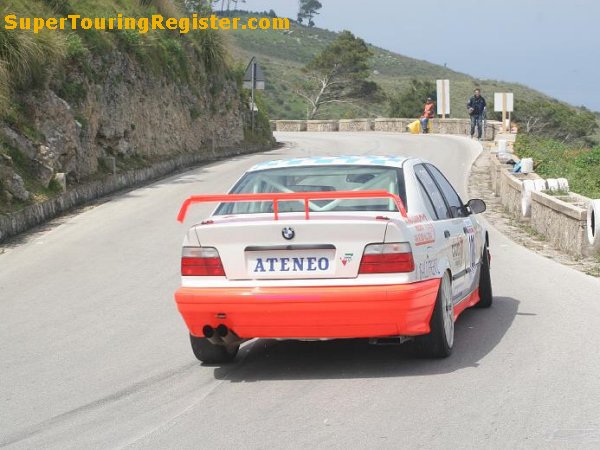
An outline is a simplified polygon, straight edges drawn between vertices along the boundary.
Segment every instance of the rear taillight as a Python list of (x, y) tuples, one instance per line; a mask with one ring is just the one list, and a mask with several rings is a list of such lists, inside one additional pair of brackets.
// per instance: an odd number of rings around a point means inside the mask
[(371, 244), (365, 247), (359, 270), (359, 274), (392, 273), (401, 273), (412, 272), (415, 267), (411, 248), (409, 243), (383, 243), (381, 244)]
[(210, 247), (184, 247), (182, 252), (181, 265), (181, 272), (182, 276), (225, 276), (225, 274), (221, 260), (217, 249)]

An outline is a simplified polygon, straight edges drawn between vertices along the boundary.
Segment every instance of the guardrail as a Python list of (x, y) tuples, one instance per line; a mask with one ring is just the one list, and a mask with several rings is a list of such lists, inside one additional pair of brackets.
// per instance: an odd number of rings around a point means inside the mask
[(565, 185), (566, 180), (560, 182), (551, 179), (545, 180), (534, 173), (522, 174), (512, 172), (513, 166), (501, 162), (498, 158), (498, 153), (492, 152), (491, 158), (492, 166), (490, 171), (493, 191), (496, 197), (500, 197), (501, 202), (506, 212), (518, 220), (527, 224), (538, 233), (544, 236), (553, 247), (574, 257), (582, 257), (600, 255), (600, 240), (599, 225), (595, 217), (596, 211), (600, 205), (600, 201), (588, 198), (567, 190), (557, 188)]
[[(416, 119), (412, 118), (381, 118), (369, 119), (362, 118), (358, 119), (326, 120), (275, 120), (271, 121), (272, 131), (287, 132), (368, 132), (372, 131), (381, 132), (391, 132), (408, 133), (407, 126)], [(469, 135), (470, 131), (470, 119), (431, 119), (431, 133), (438, 134), (463, 135)], [(487, 121), (484, 132), (484, 140), (494, 140), (496, 136), (500, 133), (501, 123), (496, 121)]]

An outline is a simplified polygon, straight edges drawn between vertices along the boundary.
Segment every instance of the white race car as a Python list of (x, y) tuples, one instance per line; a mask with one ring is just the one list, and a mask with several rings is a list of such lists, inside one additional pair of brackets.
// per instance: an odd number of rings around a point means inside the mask
[(428, 161), (400, 156), (352, 156), (281, 160), (258, 164), (245, 173), (228, 194), (192, 196), (182, 206), (178, 219), (184, 221), (189, 206), (194, 203), (219, 202), (218, 207), (208, 219), (191, 226), (184, 240), (181, 263), (182, 284), (175, 294), (177, 306), (188, 327), (195, 356), (205, 363), (222, 363), (234, 359), (242, 342), (254, 338), (274, 338), (281, 339), (398, 338), (399, 342), (413, 339), (418, 349), (430, 357), (445, 357), (451, 353), (454, 340), (454, 323), (461, 312), (472, 306), (490, 307), (492, 299), (488, 234), (475, 215), (485, 210), (485, 202), (476, 198), (465, 205), (442, 173)]

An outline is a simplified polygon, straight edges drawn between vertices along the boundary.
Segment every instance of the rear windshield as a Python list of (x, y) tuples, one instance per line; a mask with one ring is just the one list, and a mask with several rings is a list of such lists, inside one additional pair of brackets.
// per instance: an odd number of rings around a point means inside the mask
[[(400, 196), (406, 206), (405, 184), (402, 169), (394, 167), (345, 165), (339, 166), (306, 166), (272, 169), (247, 173), (236, 185), (230, 193), (274, 193), (344, 191), (384, 190)], [(392, 212), (398, 210), (391, 199), (337, 199), (335, 200), (316, 200), (309, 203), (310, 211), (316, 212), (371, 211), (381, 211)], [(273, 212), (273, 202), (246, 202), (244, 203), (223, 203), (218, 207), (216, 215), (267, 213)], [(279, 201), (279, 212), (304, 212), (303, 201)]]

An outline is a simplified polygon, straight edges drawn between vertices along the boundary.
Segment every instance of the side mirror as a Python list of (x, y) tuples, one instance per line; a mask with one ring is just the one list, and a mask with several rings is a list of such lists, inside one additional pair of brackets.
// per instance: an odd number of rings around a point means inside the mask
[(487, 207), (484, 201), (480, 199), (473, 199), (469, 200), (466, 206), (470, 210), (471, 214), (479, 214), (485, 212)]

